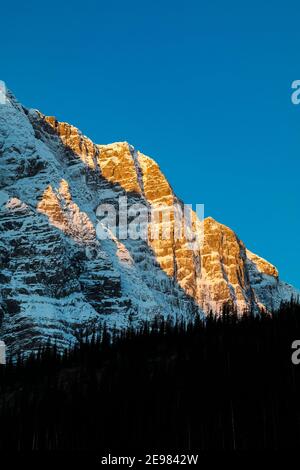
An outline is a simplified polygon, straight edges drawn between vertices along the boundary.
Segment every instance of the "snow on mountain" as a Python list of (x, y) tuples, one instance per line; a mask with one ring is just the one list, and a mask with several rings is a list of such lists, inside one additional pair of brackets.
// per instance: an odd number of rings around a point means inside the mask
[[(204, 231), (204, 240), (200, 250), (189, 250), (188, 239), (174, 240), (174, 225), (171, 220), (171, 236), (167, 239), (122, 239), (112, 233), (106, 240), (99, 240), (96, 233), (97, 221), (96, 211), (99, 204), (113, 204), (118, 212), (118, 197), (127, 197), (129, 206), (142, 203), (148, 207), (172, 206), (180, 203), (155, 161), (137, 151), (125, 141), (107, 145), (96, 145), (74, 127), (34, 110), (27, 110), (8, 92), (6, 104), (0, 105), (0, 261), (1, 265), (0, 286), (0, 337), (6, 341), (11, 353), (26, 349), (34, 349), (50, 337), (63, 347), (74, 341), (78, 327), (93, 329), (104, 322), (110, 327), (126, 328), (129, 324), (138, 325), (145, 319), (153, 319), (155, 315), (191, 318), (197, 313), (203, 315), (211, 309), (219, 311), (224, 302), (231, 301), (241, 311), (251, 306), (270, 309), (278, 306), (281, 300), (298, 294), (293, 288), (279, 280), (277, 270), (271, 264), (248, 251), (232, 230), (210, 218), (200, 221), (192, 214), (194, 226)], [(162, 231), (164, 222), (158, 219), (156, 228)]]

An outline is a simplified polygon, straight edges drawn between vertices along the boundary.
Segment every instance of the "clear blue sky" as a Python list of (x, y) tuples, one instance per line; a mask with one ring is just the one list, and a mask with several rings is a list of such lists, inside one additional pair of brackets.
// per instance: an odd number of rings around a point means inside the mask
[(279, 269), (281, 278), (300, 288), (299, 268), (300, 264), (299, 233), (300, 106), (291, 105), (291, 81), (300, 79), (300, 2), (253, 1), (248, 4), (240, 1), (107, 1), (54, 1), (48, 2), (39, 1), (2, 3), (0, 31), (1, 58), (0, 65), (1, 76), (23, 104), (72, 123), (98, 143), (126, 140), (157, 160), (178, 195), (187, 203), (204, 203), (206, 214), (233, 228), (250, 249), (274, 263)]

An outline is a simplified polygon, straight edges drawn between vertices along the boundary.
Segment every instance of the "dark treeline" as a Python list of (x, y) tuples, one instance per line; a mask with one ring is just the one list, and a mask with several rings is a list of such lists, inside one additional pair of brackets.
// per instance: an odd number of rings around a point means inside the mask
[(81, 334), (78, 345), (59, 355), (55, 347), (47, 346), (34, 356), (0, 368), (0, 450), (88, 450), (97, 451), (125, 449), (136, 449), (147, 452), (168, 450), (181, 451), (220, 449), (284, 449), (300, 447), (300, 366), (291, 364), (292, 342), (300, 337), (300, 305), (292, 302), (281, 306), (280, 310), (271, 316), (247, 314), (240, 318), (228, 307), (224, 308), (223, 314), (217, 318), (211, 315), (204, 324), (199, 318), (192, 324), (164, 322), (156, 320), (153, 325), (144, 324), (140, 331), (130, 330), (118, 337), (115, 331), (112, 342), (105, 328), (100, 334), (87, 337)]

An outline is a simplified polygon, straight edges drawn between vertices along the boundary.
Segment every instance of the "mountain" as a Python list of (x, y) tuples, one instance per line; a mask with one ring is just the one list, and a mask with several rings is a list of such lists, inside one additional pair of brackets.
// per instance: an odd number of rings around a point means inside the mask
[[(199, 249), (191, 249), (187, 233), (178, 240), (175, 235), (175, 219), (170, 218), (170, 237), (122, 238), (108, 229), (108, 238), (99, 240), (97, 229), (106, 230), (96, 213), (99, 205), (112, 205), (119, 221), (121, 217), (119, 198), (127, 198), (129, 207), (140, 205), (154, 210), (162, 207), (183, 207), (156, 162), (135, 149), (125, 141), (106, 145), (96, 145), (73, 126), (44, 115), (38, 111), (25, 108), (7, 91), (6, 103), (0, 105), (0, 261), (1, 265), (0, 286), (0, 337), (6, 341), (11, 352), (34, 349), (51, 337), (61, 347), (75, 341), (77, 328), (92, 329), (105, 322), (108, 327), (124, 328), (140, 324), (145, 319), (152, 320), (156, 315), (191, 318), (197, 313), (204, 316), (211, 310), (218, 312), (224, 303), (231, 302), (240, 313), (249, 308), (270, 310), (279, 306), (281, 302), (299, 294), (294, 288), (281, 281), (274, 266), (248, 250), (233, 231), (210, 217), (200, 220), (191, 212), (192, 228), (203, 235)], [(160, 235), (165, 227), (164, 219), (159, 216), (154, 225)]]

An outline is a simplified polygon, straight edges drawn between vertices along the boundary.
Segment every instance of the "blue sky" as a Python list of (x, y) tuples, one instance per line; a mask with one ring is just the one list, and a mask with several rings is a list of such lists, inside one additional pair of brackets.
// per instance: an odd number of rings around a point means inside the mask
[(137, 148), (156, 159), (178, 195), (188, 204), (204, 203), (206, 214), (233, 228), (250, 249), (275, 264), (282, 278), (300, 288), (299, 268), (300, 264), (299, 233), (300, 107), (291, 104), (291, 82), (300, 78), (300, 52), (299, 2), (254, 1), (249, 3), (228, 1), (128, 1), (43, 2), (34, 0), (30, 2), (2, 3), (0, 32), (1, 46), (0, 78), (4, 80), (23, 104), (76, 125), (97, 143), (127, 140)]

